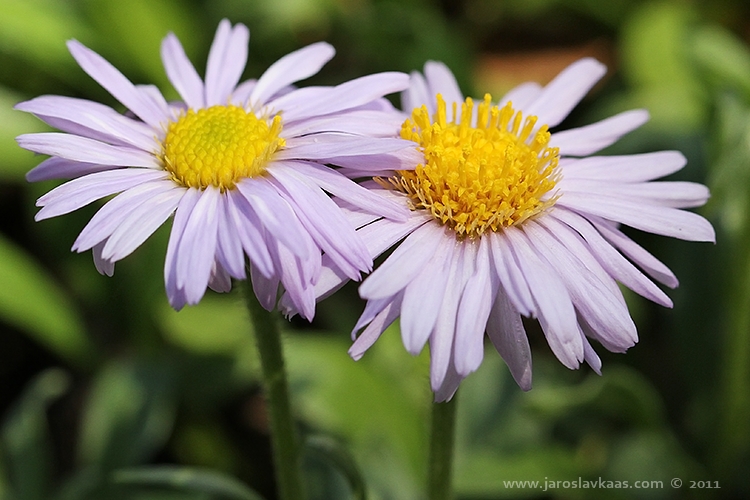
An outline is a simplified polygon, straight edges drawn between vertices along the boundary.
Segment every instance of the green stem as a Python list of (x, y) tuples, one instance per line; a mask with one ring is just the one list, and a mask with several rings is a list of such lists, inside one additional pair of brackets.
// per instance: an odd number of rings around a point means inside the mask
[(453, 500), (452, 481), (452, 470), (455, 433), (455, 425), (457, 402), (457, 394), (450, 401), (442, 403), (432, 403), (432, 425), (430, 438), (428, 484), (428, 500)]
[(246, 303), (254, 328), (262, 370), (270, 423), (271, 437), (278, 494), (280, 500), (300, 500), (304, 499), (301, 474), (299, 444), (292, 414), (288, 386), (284, 364), (281, 339), (277, 314), (264, 310), (258, 301), (252, 289), (250, 282), (246, 280), (245, 291)]

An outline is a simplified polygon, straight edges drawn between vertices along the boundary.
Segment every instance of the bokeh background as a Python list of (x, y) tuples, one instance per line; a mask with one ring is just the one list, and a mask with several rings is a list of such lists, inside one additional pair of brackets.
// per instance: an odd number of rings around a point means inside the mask
[[(14, 136), (47, 129), (39, 120), (12, 109), (13, 104), (43, 93), (76, 96), (120, 106), (76, 65), (64, 44), (73, 37), (102, 54), (136, 83), (154, 83), (173, 98), (158, 56), (160, 39), (173, 30), (202, 74), (215, 27), (224, 16), (251, 29), (250, 58), (245, 77), (256, 77), (277, 58), (309, 43), (325, 39), (337, 48), (337, 57), (307, 83), (327, 84), (383, 70), (417, 71), (430, 59), (447, 62), (467, 94), (500, 96), (514, 85), (530, 79), (545, 83), (569, 63), (587, 54), (605, 62), (611, 71), (560, 128), (589, 123), (626, 109), (648, 107), (652, 120), (605, 152), (609, 154), (678, 149), (690, 159), (687, 167), (672, 178), (708, 183), (713, 199), (699, 211), (712, 220), (718, 232), (717, 245), (684, 242), (632, 232), (631, 236), (669, 265), (681, 280), (671, 311), (627, 294), (641, 342), (624, 355), (598, 350), (605, 364), (601, 378), (586, 368), (570, 372), (554, 359), (534, 321), (527, 323), (534, 357), (534, 389), (525, 394), (516, 387), (499, 357), (489, 346), (483, 365), (461, 387), (455, 477), (457, 498), (750, 498), (750, 45), (750, 5), (744, 0), (677, 1), (517, 0), (0, 0), (0, 498), (9, 500), (253, 498), (250, 489), (273, 499), (267, 430), (252, 331), (239, 294), (208, 294), (200, 305), (175, 313), (166, 302), (162, 275), (168, 227), (163, 228), (131, 256), (119, 263), (112, 279), (96, 274), (90, 255), (70, 253), (70, 245), (97, 207), (92, 205), (65, 217), (34, 223), (35, 199), (56, 183), (26, 184), (23, 174), (42, 160), (16, 146)], [(315, 323), (284, 322), (287, 358), (296, 414), (307, 441), (304, 461), (313, 498), (419, 499), (423, 497), (430, 401), (427, 353), (413, 359), (402, 348), (396, 324), (358, 363), (348, 358), (349, 332), (362, 308), (353, 285), (320, 304)], [(662, 489), (509, 488), (506, 480), (571, 481), (663, 481)], [(672, 478), (682, 479), (682, 488), (671, 488)]]

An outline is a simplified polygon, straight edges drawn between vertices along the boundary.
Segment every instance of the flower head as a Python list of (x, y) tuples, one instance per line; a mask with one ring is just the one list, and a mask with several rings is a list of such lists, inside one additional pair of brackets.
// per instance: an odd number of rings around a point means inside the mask
[[(431, 355), (431, 384), (438, 400), (450, 399), (463, 378), (478, 368), (482, 360), (485, 331), (515, 378), (524, 391), (531, 388), (531, 353), (521, 316), (537, 318), (553, 353), (567, 368), (576, 369), (584, 360), (598, 373), (602, 364), (589, 341), (595, 340), (609, 350), (622, 353), (637, 342), (637, 333), (617, 281), (658, 304), (671, 307), (671, 301), (652, 279), (674, 288), (678, 282), (669, 269), (623, 233), (620, 224), (656, 234), (697, 241), (714, 241), (711, 223), (696, 214), (680, 209), (703, 205), (710, 194), (705, 186), (691, 182), (652, 181), (683, 168), (686, 159), (675, 151), (619, 156), (591, 156), (649, 119), (645, 110), (628, 111), (589, 126), (551, 133), (605, 72), (605, 67), (593, 59), (582, 59), (566, 69), (544, 88), (532, 83), (519, 86), (494, 105), (489, 94), (478, 103), (462, 96), (451, 72), (441, 63), (427, 63), (424, 76), (415, 73), (403, 99), (406, 115), (400, 137), (413, 141), (424, 155), (412, 170), (397, 170), (369, 185), (383, 197), (409, 207), (411, 216), (404, 222), (370, 216), (351, 206), (350, 212), (373, 257), (401, 242), (389, 257), (360, 285), (360, 294), (368, 303), (354, 330), (355, 341), (349, 353), (357, 360), (398, 316), (405, 348), (416, 355), (429, 343)], [(325, 296), (347, 278), (329, 261), (316, 293)]]
[(244, 25), (221, 21), (209, 54), (205, 80), (200, 78), (174, 34), (166, 36), (160, 48), (164, 67), (182, 101), (169, 103), (154, 86), (134, 85), (107, 61), (75, 40), (67, 45), (81, 67), (131, 112), (124, 115), (96, 102), (59, 96), (42, 96), (17, 105), (17, 109), (32, 113), (63, 132), (19, 135), (18, 142), (25, 149), (52, 156), (27, 174), (28, 181), (74, 178), (38, 199), (37, 221), (61, 215), (113, 194), (82, 231), (72, 247), (79, 252), (92, 249), (97, 270), (112, 275), (115, 262), (130, 254), (174, 214), (166, 256), (165, 279), (168, 299), (176, 309), (199, 302), (208, 287), (224, 292), (231, 287), (231, 278), (246, 279), (246, 257), (254, 289), (264, 308), (274, 308), (280, 284), (304, 317), (313, 318), (315, 300), (313, 288), (321, 269), (321, 252), (325, 252), (347, 276), (357, 280), (361, 272), (371, 270), (373, 259), (328, 193), (373, 214), (398, 220), (408, 217), (405, 208), (383, 200), (324, 164), (349, 163), (359, 156), (397, 158), (408, 142), (394, 137), (401, 122), (382, 95), (406, 89), (409, 76), (399, 73), (382, 73), (361, 78), (333, 87), (292, 88), (291, 84), (314, 75), (335, 54), (331, 45), (318, 42), (279, 59), (258, 79), (239, 83), (246, 64), (249, 33)]

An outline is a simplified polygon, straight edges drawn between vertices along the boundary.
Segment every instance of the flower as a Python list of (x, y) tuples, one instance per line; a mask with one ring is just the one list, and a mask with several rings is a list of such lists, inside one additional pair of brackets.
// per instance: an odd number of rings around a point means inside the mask
[(313, 286), (321, 270), (321, 250), (354, 280), (372, 268), (372, 258), (328, 193), (379, 216), (403, 220), (408, 214), (404, 207), (386, 202), (324, 164), (341, 159), (344, 164), (359, 156), (397, 158), (407, 141), (395, 138), (401, 121), (382, 95), (406, 89), (409, 78), (403, 73), (383, 73), (362, 77), (334, 87), (292, 88), (291, 84), (314, 75), (335, 53), (327, 43), (316, 43), (280, 58), (257, 80), (239, 81), (246, 64), (249, 30), (243, 25), (221, 21), (209, 53), (205, 81), (199, 77), (174, 33), (163, 39), (161, 54), (167, 75), (183, 101), (168, 103), (156, 87), (133, 84), (107, 61), (75, 40), (67, 44), (72, 55), (85, 71), (131, 112), (125, 115), (97, 102), (60, 96), (42, 96), (16, 105), (65, 133), (23, 134), (16, 139), (23, 148), (51, 156), (27, 174), (28, 181), (74, 178), (39, 198), (36, 221), (58, 216), (116, 194), (100, 208), (75, 241), (72, 249), (80, 252), (92, 249), (96, 267), (102, 274), (113, 275), (115, 262), (129, 255), (174, 213), (165, 262), (165, 278), (167, 297), (174, 309), (199, 302), (208, 287), (221, 292), (231, 289), (231, 278), (246, 279), (246, 256), (255, 293), (266, 310), (275, 308), (280, 283), (302, 315), (311, 320), (315, 305)]
[[(414, 141), (424, 156), (415, 169), (394, 172), (369, 184), (371, 189), (410, 208), (410, 218), (404, 222), (370, 216), (351, 206), (349, 211), (373, 257), (402, 241), (387, 259), (359, 286), (367, 305), (354, 329), (350, 354), (357, 360), (399, 316), (402, 339), (407, 351), (416, 356), (429, 341), (431, 357), (430, 378), (436, 401), (450, 400), (462, 379), (478, 368), (482, 360), (485, 331), (522, 389), (531, 389), (531, 353), (521, 316), (537, 318), (553, 353), (567, 368), (576, 369), (584, 361), (600, 374), (601, 362), (589, 340), (595, 340), (612, 352), (623, 352), (637, 342), (637, 332), (617, 282), (661, 305), (671, 307), (671, 300), (651, 279), (675, 288), (677, 280), (668, 268), (621, 231), (620, 224), (652, 233), (693, 241), (715, 241), (712, 225), (699, 215), (679, 209), (704, 205), (709, 196), (708, 188), (697, 183), (652, 180), (680, 170), (687, 160), (676, 150), (620, 156), (590, 156), (648, 121), (646, 110), (628, 111), (588, 126), (550, 133), (605, 73), (605, 66), (592, 59), (582, 59), (569, 66), (544, 88), (531, 82), (517, 87), (493, 106), (489, 94), (478, 103), (463, 97), (451, 72), (443, 64), (431, 62), (425, 66), (425, 77), (416, 73), (403, 97), (404, 109), (413, 110), (403, 123), (401, 137)], [(316, 290), (323, 297), (347, 279), (329, 260)]]

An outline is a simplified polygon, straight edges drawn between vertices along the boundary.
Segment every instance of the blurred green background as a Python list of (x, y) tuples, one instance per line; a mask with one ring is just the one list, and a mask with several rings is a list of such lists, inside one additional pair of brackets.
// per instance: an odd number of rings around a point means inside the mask
[[(202, 74), (215, 27), (222, 17), (247, 24), (251, 31), (250, 58), (245, 77), (256, 77), (277, 58), (308, 43), (326, 39), (338, 49), (337, 57), (309, 82), (334, 83), (380, 70), (418, 71), (429, 58), (448, 63), (467, 94), (498, 96), (522, 80), (548, 81), (571, 61), (590, 54), (611, 67), (605, 79), (563, 124), (561, 128), (589, 123), (625, 109), (647, 107), (653, 119), (608, 150), (609, 154), (678, 149), (690, 159), (687, 167), (674, 178), (708, 183), (713, 199), (701, 211), (717, 226), (718, 245), (688, 243), (631, 232), (633, 237), (676, 271), (681, 287), (669, 293), (676, 305), (669, 311), (630, 294), (626, 295), (642, 339), (626, 356), (599, 351), (604, 363), (602, 378), (587, 368), (569, 372), (553, 358), (536, 324), (527, 323), (534, 357), (534, 389), (525, 394), (515, 386), (499, 356), (489, 348), (481, 368), (461, 388), (455, 481), (458, 498), (750, 498), (750, 45), (750, 7), (745, 0), (678, 1), (520, 0), (117, 0), (0, 0), (0, 447), (0, 498), (10, 500), (75, 499), (172, 499), (273, 498), (267, 430), (252, 333), (239, 294), (209, 294), (200, 305), (176, 313), (167, 306), (162, 275), (168, 226), (118, 265), (112, 279), (96, 274), (90, 254), (73, 254), (68, 248), (97, 207), (36, 224), (34, 200), (56, 183), (26, 184), (23, 174), (42, 160), (16, 146), (15, 135), (46, 129), (37, 119), (11, 109), (14, 104), (40, 94), (78, 96), (120, 106), (76, 66), (64, 43), (74, 37), (103, 55), (136, 83), (154, 83), (174, 99), (158, 57), (160, 39), (173, 30)], [(353, 285), (320, 304), (315, 323), (285, 322), (287, 355), (296, 413), (306, 441), (305, 462), (313, 499), (359, 498), (420, 499), (424, 489), (429, 408), (428, 356), (413, 358), (404, 351), (394, 325), (359, 363), (348, 358), (349, 332), (362, 308)], [(662, 489), (506, 488), (507, 480), (578, 481), (663, 481)], [(669, 484), (674, 477), (683, 480), (679, 490)]]

